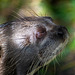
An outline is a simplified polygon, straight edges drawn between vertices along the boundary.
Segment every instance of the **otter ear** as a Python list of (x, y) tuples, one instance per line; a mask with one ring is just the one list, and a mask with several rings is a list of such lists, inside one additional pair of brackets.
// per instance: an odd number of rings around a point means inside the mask
[(54, 21), (53, 20), (51, 17), (45, 16), (46, 17), (42, 17), (48, 20)]

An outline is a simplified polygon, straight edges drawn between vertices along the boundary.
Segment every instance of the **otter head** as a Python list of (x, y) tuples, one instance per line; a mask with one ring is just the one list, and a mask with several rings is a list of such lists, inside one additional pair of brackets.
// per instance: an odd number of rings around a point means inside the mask
[[(41, 66), (46, 65), (56, 56), (67, 43), (68, 39), (68, 32), (66, 28), (62, 26), (57, 25), (54, 23), (53, 22), (51, 18), (49, 17), (26, 17), (22, 20), (18, 21), (14, 21), (8, 24), (5, 29), (5, 33), (8, 33), (4, 35), (8, 36), (5, 38), (7, 38), (6, 43), (6, 48), (5, 55), (6, 55), (4, 59), (4, 63), (7, 63), (11, 65), (9, 66), (12, 66), (13, 63), (13, 67), (10, 67), (11, 68), (16, 67), (17, 71), (18, 71), (17, 74), (21, 75), (21, 73), (22, 73), (26, 74), (31, 72), (35, 69)], [(15, 65), (17, 66), (14, 66)]]

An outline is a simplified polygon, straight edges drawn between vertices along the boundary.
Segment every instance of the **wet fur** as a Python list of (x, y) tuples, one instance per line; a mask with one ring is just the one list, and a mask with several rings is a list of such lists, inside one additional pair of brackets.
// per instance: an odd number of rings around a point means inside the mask
[[(49, 17), (24, 17), (26, 18), (22, 18), (22, 19), (9, 22), (5, 23), (1, 25), (0, 26), (0, 45), (1, 49), (2, 53), (1, 51), (2, 65), (2, 75), (30, 75), (34, 74), (34, 73), (36, 69), (42, 67), (40, 66), (47, 65), (52, 59), (53, 58), (55, 57), (62, 48), (63, 47), (67, 44), (68, 37), (68, 33), (66, 28), (61, 26), (58, 26), (54, 23), (53, 23), (51, 18)], [(36, 38), (36, 35), (38, 31), (41, 27), (45, 28), (46, 30), (46, 35), (45, 35), (42, 37), (41, 38), (38, 33), (38, 37)], [(62, 28), (64, 35), (63, 37), (58, 36), (58, 29), (61, 28)], [(41, 39), (38, 38), (39, 36)]]

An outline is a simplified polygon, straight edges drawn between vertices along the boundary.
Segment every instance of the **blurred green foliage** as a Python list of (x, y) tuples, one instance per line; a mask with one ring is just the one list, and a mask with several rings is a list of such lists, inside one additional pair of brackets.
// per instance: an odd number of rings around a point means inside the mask
[(0, 0), (0, 24), (2, 24), (4, 22), (11, 20), (13, 18), (11, 16), (14, 14), (13, 11), (17, 12), (17, 10), (18, 12), (20, 8), (27, 3), (27, 0)]

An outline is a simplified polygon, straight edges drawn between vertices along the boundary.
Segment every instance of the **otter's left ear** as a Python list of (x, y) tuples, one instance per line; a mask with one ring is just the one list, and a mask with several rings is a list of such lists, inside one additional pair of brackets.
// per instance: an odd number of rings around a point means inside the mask
[(54, 21), (53, 20), (51, 17), (45, 16), (46, 17), (42, 17), (48, 20)]

